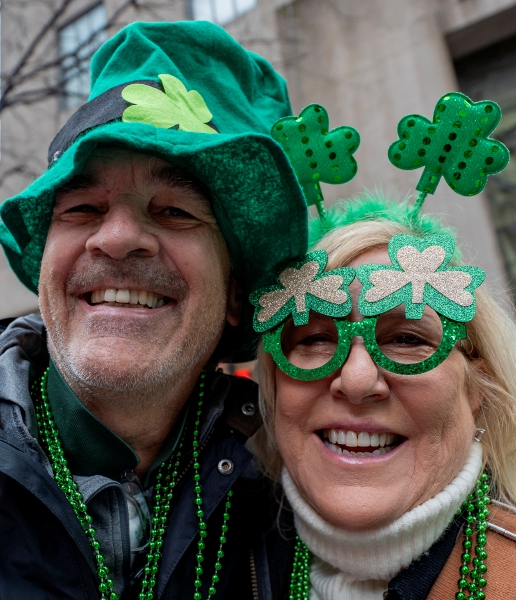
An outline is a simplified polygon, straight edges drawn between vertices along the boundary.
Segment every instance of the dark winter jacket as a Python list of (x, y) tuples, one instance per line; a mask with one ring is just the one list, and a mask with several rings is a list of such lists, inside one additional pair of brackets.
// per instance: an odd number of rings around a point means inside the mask
[[(0, 600), (96, 600), (99, 596), (93, 554), (76, 516), (61, 490), (54, 481), (49, 462), (37, 440), (37, 426), (28, 387), (48, 365), (45, 331), (40, 318), (34, 315), (14, 320), (0, 336)], [(259, 425), (259, 418), (246, 404), (256, 405), (256, 388), (252, 382), (215, 373), (207, 383), (207, 410), (200, 428), (202, 493), (208, 528), (205, 554), (202, 596), (206, 599), (218, 549), (224, 504), (228, 490), (233, 489), (232, 504), (216, 599), (278, 600), (288, 596), (288, 583), (292, 561), (292, 543), (277, 534), (276, 523), (277, 510), (272, 503), (270, 488), (251, 466), (252, 455), (243, 445)], [(184, 472), (176, 488), (165, 538), (155, 596), (156, 600), (193, 598), (199, 523), (195, 513), (191, 451), (184, 453), (179, 473)], [(140, 584), (131, 585), (127, 507), (122, 487), (118, 481), (97, 475), (76, 479), (98, 531), (98, 536), (112, 572), (117, 589), (125, 588), (120, 598), (127, 600), (139, 597)], [(234, 469), (228, 474), (221, 474), (217, 466), (222, 459), (230, 460)]]

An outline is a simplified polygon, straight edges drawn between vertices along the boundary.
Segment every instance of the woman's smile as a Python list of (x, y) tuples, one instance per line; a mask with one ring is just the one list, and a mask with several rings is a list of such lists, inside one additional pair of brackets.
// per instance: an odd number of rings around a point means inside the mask
[(330, 451), (341, 455), (368, 458), (385, 455), (401, 444), (405, 438), (394, 433), (386, 432), (372, 432), (360, 430), (333, 428), (329, 428), (318, 432), (324, 444)]

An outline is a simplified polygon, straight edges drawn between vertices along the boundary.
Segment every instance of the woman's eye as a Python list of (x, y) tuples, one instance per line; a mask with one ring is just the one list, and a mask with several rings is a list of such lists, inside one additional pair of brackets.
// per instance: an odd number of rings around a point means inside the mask
[(395, 345), (401, 347), (434, 346), (436, 344), (438, 345), (440, 341), (434, 336), (430, 336), (423, 334), (410, 332), (392, 332), (388, 334), (377, 336), (377, 342), (381, 345)]
[(397, 344), (404, 345), (416, 345), (427, 344), (427, 341), (419, 337), (412, 334), (399, 334), (393, 338), (392, 341)]
[(295, 341), (295, 346), (303, 346), (307, 347), (312, 346), (324, 346), (333, 345), (337, 344), (337, 336), (329, 332), (322, 332), (320, 333), (311, 333), (301, 337)]
[(336, 343), (336, 340), (331, 336), (327, 334), (312, 334), (297, 341), (297, 345), (310, 346), (321, 344)]

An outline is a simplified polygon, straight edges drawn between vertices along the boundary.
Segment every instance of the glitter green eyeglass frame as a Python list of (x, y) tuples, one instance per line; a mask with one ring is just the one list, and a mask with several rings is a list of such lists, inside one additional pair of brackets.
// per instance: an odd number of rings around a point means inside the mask
[(293, 365), (285, 356), (282, 346), (282, 336), (285, 322), (274, 328), (264, 333), (262, 339), (264, 351), (270, 353), (279, 369), (294, 380), (311, 381), (322, 379), (330, 375), (343, 366), (349, 354), (352, 338), (359, 336), (363, 338), (365, 347), (374, 362), (387, 371), (398, 374), (413, 375), (424, 373), (433, 369), (443, 362), (449, 355), (457, 342), (467, 337), (466, 325), (439, 315), (442, 326), (442, 339), (440, 345), (432, 355), (419, 363), (399, 363), (386, 356), (381, 350), (376, 339), (375, 332), (378, 316), (372, 317), (366, 317), (360, 321), (349, 321), (345, 319), (333, 319), (337, 330), (338, 339), (336, 351), (327, 363), (316, 368), (306, 369)]
[[(448, 357), (457, 342), (467, 337), (466, 323), (474, 317), (476, 306), (474, 291), (484, 281), (485, 273), (481, 268), (469, 266), (448, 266), (454, 252), (454, 241), (450, 236), (438, 235), (419, 237), (403, 234), (392, 237), (387, 247), (391, 264), (365, 264), (356, 268), (346, 267), (325, 271), (328, 257), (324, 250), (316, 250), (283, 269), (277, 277), (278, 284), (257, 290), (250, 295), (250, 301), (256, 307), (253, 324), (255, 331), (262, 334), (263, 350), (271, 354), (278, 367), (286, 374), (295, 379), (307, 381), (322, 379), (332, 374), (346, 362), (353, 337), (362, 337), (366, 348), (373, 361), (387, 371), (398, 374), (413, 375), (424, 373), (438, 366)], [(434, 351), (430, 356), (415, 356), (416, 362), (397, 362), (398, 355), (388, 356), (375, 336), (379, 316), (403, 305), (406, 320), (421, 320), (426, 306), (435, 311), (441, 322), (441, 338), (435, 338)], [(288, 359), (282, 346), (285, 325), (291, 317), (294, 328), (308, 324), (311, 311), (330, 318), (336, 326), (337, 346), (327, 362), (321, 365), (296, 365)], [(357, 302), (358, 313), (365, 318), (360, 321), (348, 321), (352, 308), (349, 286), (356, 277), (363, 286)]]

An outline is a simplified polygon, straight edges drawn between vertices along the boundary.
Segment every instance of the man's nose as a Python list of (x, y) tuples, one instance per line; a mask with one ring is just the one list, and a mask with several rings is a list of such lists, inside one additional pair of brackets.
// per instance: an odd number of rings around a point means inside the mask
[(151, 225), (146, 218), (136, 207), (129, 205), (119, 205), (111, 208), (104, 216), (98, 229), (86, 242), (86, 248), (91, 254), (99, 256), (105, 255), (115, 259), (123, 259), (130, 255), (153, 256), (159, 252), (159, 241), (152, 231)]
[(361, 338), (354, 338), (346, 361), (331, 383), (331, 391), (334, 396), (342, 398), (356, 405), (384, 400), (389, 397), (389, 387), (376, 363), (371, 358)]

